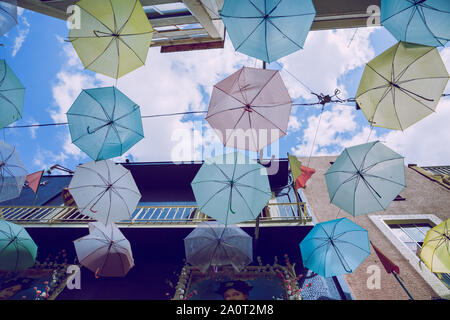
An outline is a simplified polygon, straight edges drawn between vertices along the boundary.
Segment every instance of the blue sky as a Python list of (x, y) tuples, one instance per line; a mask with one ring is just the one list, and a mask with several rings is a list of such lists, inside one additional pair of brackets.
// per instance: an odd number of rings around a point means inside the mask
[[(25, 102), (23, 117), (16, 125), (40, 123), (66, 122), (65, 114), (82, 89), (114, 85), (114, 80), (83, 69), (70, 43), (64, 41), (68, 34), (66, 22), (25, 10), (20, 10), (19, 24), (0, 40), (5, 46), (0, 48), (3, 57), (26, 87)], [(140, 106), (143, 115), (200, 110), (206, 110), (213, 85), (243, 66), (261, 66), (261, 62), (235, 52), (229, 40), (224, 49), (174, 54), (161, 54), (158, 48), (150, 49), (146, 65), (118, 80), (118, 88)], [(295, 102), (309, 102), (316, 101), (290, 73), (294, 75), (317, 93), (332, 94), (336, 88), (341, 90), (341, 98), (354, 98), (366, 62), (397, 43), (383, 27), (353, 30), (315, 31), (310, 33), (305, 45), (305, 49), (280, 60), (282, 76)], [(209, 148), (220, 145), (201, 115), (165, 118), (143, 119), (145, 138), (118, 161), (127, 157), (135, 161), (198, 160), (202, 158), (202, 146)], [(448, 98), (441, 100), (436, 113), (403, 132), (393, 132), (382, 129), (373, 129), (370, 140), (379, 139), (406, 158), (406, 162), (424, 165), (439, 165), (450, 164), (450, 131), (448, 124), (450, 117), (450, 102)], [(73, 169), (79, 164), (91, 160), (71, 142), (67, 125), (34, 129), (9, 128), (0, 133), (0, 138), (15, 146), (29, 172), (45, 169), (57, 163)], [(314, 155), (337, 155), (346, 147), (366, 142), (369, 136), (370, 128), (361, 111), (356, 111), (354, 104), (342, 105), (326, 105), (314, 150)], [(280, 140), (278, 150), (280, 157), (285, 157), (287, 152), (303, 157), (309, 156), (317, 126), (320, 109), (316, 107), (300, 107), (293, 107), (288, 135)], [(446, 66), (450, 68), (450, 50), (448, 46), (440, 50)], [(178, 152), (182, 143), (191, 145), (192, 153)], [(273, 63), (267, 68), (280, 69), (279, 64)]]

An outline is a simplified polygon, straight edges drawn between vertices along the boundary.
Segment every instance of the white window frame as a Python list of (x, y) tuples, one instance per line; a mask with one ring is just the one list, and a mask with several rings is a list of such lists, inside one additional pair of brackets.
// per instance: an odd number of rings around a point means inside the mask
[(407, 247), (408, 246), (396, 236), (388, 224), (428, 223), (433, 227), (442, 223), (442, 220), (432, 214), (410, 214), (408, 215), (369, 215), (368, 217), (389, 240), (403, 256), (403, 257), (407, 259), (411, 265), (422, 277), (428, 284), (441, 298), (450, 299), (450, 291), (442, 281), (438, 279), (436, 275), (431, 272), (425, 264), (421, 263), (419, 257)]

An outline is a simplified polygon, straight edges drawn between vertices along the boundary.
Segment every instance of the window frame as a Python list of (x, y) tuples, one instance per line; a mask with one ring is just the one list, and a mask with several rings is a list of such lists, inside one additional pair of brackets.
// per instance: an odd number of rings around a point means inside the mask
[(389, 225), (392, 224), (413, 224), (428, 223), (433, 227), (442, 223), (442, 220), (432, 214), (411, 214), (407, 215), (368, 215), (369, 218), (402, 255), (410, 264), (422, 277), (433, 290), (441, 297), (446, 299), (450, 299), (450, 289), (433, 273), (421, 262), (419, 257), (401, 240), (397, 237)]

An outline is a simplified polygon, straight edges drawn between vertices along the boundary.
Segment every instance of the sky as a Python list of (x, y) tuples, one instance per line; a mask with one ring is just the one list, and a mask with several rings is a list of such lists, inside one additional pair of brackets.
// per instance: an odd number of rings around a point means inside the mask
[[(7, 62), (26, 88), (23, 117), (13, 125), (68, 122), (65, 114), (83, 89), (116, 85), (115, 80), (84, 69), (71, 44), (66, 41), (69, 31), (66, 22), (30, 11), (19, 9), (19, 24), (1, 39), (0, 56)], [(436, 112), (402, 132), (370, 127), (362, 112), (357, 110), (354, 103), (342, 104), (328, 104), (325, 108), (319, 125), (320, 107), (294, 106), (290, 118), (288, 134), (266, 151), (266, 156), (286, 157), (287, 152), (302, 157), (340, 154), (344, 148), (376, 140), (380, 140), (405, 158), (405, 164), (412, 163), (423, 165), (450, 165), (450, 98), (442, 98)], [(150, 48), (145, 65), (117, 80), (117, 88), (140, 106), (142, 116), (200, 110), (207, 110), (213, 85), (244, 66), (261, 67), (261, 62), (236, 52), (228, 38), (223, 49), (161, 54), (159, 48)], [(354, 98), (366, 63), (395, 44), (396, 40), (382, 26), (356, 29), (319, 31), (310, 32), (303, 49), (267, 66), (279, 70), (293, 100), (297, 103), (317, 102), (306, 87), (317, 93), (332, 94), (338, 89), (342, 98)], [(202, 160), (213, 152), (219, 153), (232, 151), (223, 147), (202, 115), (180, 116), (143, 119), (145, 138), (121, 157), (113, 160), (120, 162), (126, 158), (138, 162)], [(73, 170), (79, 164), (89, 162), (90, 158), (71, 142), (68, 125), (34, 128), (8, 128), (0, 131), (0, 138), (15, 146), (29, 173), (46, 169), (57, 163)], [(450, 49), (449, 45), (439, 50), (446, 66), (450, 71)], [(445, 92), (450, 93), (449, 85)]]

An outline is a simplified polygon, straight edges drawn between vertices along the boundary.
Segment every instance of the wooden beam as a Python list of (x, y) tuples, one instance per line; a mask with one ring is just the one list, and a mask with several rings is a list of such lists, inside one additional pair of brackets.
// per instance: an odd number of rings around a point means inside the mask
[(169, 38), (181, 36), (189, 36), (187, 37), (194, 35), (206, 34), (206, 30), (202, 28), (197, 28), (199, 29), (180, 30), (160, 31), (154, 34), (153, 39), (165, 38)]
[(188, 24), (198, 23), (198, 21), (194, 16), (190, 15), (188, 16), (182, 16), (166, 18), (149, 19), (150, 22), (153, 27), (160, 27), (173, 25)]
[(185, 51), (207, 50), (212, 49), (220, 49), (224, 48), (224, 41), (222, 40), (223, 41), (218, 41), (202, 43), (184, 44), (180, 45), (162, 46), (161, 49), (161, 53), (186, 52)]
[(199, 0), (183, 0), (183, 2), (189, 10), (197, 19), (204, 29), (206, 29), (211, 38), (222, 38), (224, 34), (221, 34), (221, 31), (212, 20), (210, 16), (205, 8)]

